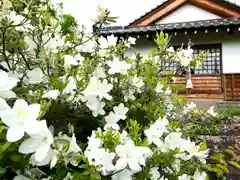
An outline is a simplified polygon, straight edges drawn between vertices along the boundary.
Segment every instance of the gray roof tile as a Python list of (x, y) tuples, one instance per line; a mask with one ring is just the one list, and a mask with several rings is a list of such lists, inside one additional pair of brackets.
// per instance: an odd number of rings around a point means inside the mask
[(121, 35), (125, 34), (150, 32), (159, 31), (169, 31), (186, 29), (197, 29), (202, 28), (221, 27), (226, 27), (240, 25), (240, 18), (222, 18), (218, 19), (209, 20), (197, 21), (187, 22), (177, 23), (159, 24), (147, 26), (138, 27), (130, 28), (125, 27), (121, 26), (109, 27), (105, 27), (100, 30), (100, 34), (103, 35), (107, 35), (112, 34)]

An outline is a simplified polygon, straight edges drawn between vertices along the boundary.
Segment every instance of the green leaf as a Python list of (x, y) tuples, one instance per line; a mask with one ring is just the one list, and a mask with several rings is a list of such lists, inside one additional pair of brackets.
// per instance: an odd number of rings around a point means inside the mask
[(206, 150), (207, 148), (207, 144), (205, 139), (201, 144), (200, 146), (200, 150)]
[(240, 169), (240, 167), (239, 163), (238, 163), (234, 161), (230, 161), (229, 163), (233, 166), (239, 169)]
[(0, 126), (0, 135), (5, 128), (4, 126)]
[(217, 167), (221, 169), (226, 173), (228, 173), (229, 172), (226, 166), (221, 164), (216, 164), (216, 168)]
[(49, 24), (49, 23), (51, 19), (51, 15), (47, 15), (43, 17), (43, 19), (45, 23), (45, 24)]
[(0, 175), (4, 174), (6, 171), (6, 169), (1, 167), (0, 168)]
[(90, 179), (93, 180), (101, 180), (101, 175), (97, 172), (92, 172), (90, 176)]
[(227, 163), (224, 159), (224, 154), (220, 154), (222, 153), (218, 154), (217, 154), (210, 157), (210, 159), (214, 160), (222, 164), (227, 165)]
[(20, 39), (19, 41), (19, 45), (20, 49), (24, 49), (25, 46), (24, 39)]
[(225, 149), (225, 152), (231, 155), (238, 161), (240, 161), (240, 159), (236, 153), (232, 150), (231, 149), (227, 149), (226, 151)]

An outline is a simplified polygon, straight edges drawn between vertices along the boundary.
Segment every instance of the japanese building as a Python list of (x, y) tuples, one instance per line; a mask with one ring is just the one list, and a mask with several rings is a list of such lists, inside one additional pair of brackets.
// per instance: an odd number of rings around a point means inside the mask
[[(190, 40), (193, 50), (194, 48), (194, 55), (198, 55), (202, 51), (208, 51), (208, 57), (204, 60), (203, 64), (205, 68), (199, 68), (192, 71), (191, 79), (193, 84), (193, 88), (191, 94), (187, 94), (186, 97), (199, 98), (219, 99), (224, 100), (240, 100), (240, 6), (225, 0), (167, 0), (153, 9), (143, 15), (128, 25), (125, 26), (107, 27), (101, 29), (101, 36), (112, 35), (123, 37), (131, 36), (137, 38), (136, 44), (134, 47), (137, 51), (143, 55), (146, 55), (152, 48), (156, 46), (154, 42), (154, 38), (156, 34), (162, 31), (168, 33), (171, 37), (170, 46), (180, 46), (183, 44), (187, 45)], [(177, 75), (177, 84), (186, 84), (186, 78), (182, 75)], [(168, 64), (170, 70), (176, 70), (174, 64)]]

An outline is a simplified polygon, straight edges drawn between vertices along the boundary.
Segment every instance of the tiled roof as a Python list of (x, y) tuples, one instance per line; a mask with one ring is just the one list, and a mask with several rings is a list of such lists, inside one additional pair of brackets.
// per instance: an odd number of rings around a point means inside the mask
[[(168, 1), (170, 0), (163, 0), (160, 4), (146, 12), (142, 15), (136, 19), (134, 19), (131, 23), (127, 24), (130, 25), (137, 20), (142, 18), (151, 12), (157, 9), (161, 6)], [(221, 1), (228, 3), (232, 5), (240, 8), (240, 3), (237, 3), (235, 2), (239, 0), (218, 0)]]
[(131, 33), (142, 33), (146, 32), (165, 31), (174, 31), (181, 30), (186, 29), (184, 30), (191, 29), (199, 29), (203, 28), (220, 27), (226, 27), (240, 25), (240, 18), (219, 18), (221, 19), (206, 20), (198, 21), (186, 22), (178, 23), (158, 24), (147, 26), (129, 28), (121, 26), (109, 27), (105, 27), (100, 30), (100, 34), (103, 35), (107, 35), (112, 34), (121, 35)]

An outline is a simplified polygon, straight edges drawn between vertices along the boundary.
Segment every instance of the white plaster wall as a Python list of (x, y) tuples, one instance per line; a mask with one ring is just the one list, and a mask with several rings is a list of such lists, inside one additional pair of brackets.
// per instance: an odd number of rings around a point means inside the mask
[(223, 68), (223, 73), (240, 73), (240, 38), (236, 39), (235, 39), (224, 41), (224, 42), (222, 46), (222, 50)]
[[(208, 33), (202, 32), (195, 35), (186, 35), (183, 33), (176, 36), (173, 35), (171, 39), (171, 44), (169, 45), (177, 45), (177, 46), (182, 44), (187, 45), (190, 39), (192, 43), (196, 45), (212, 44), (216, 44), (221, 43), (222, 45), (222, 67), (223, 73), (240, 73), (240, 32), (230, 35), (225, 31), (223, 32), (210, 32)], [(157, 47), (154, 41), (153, 40), (149, 40), (145, 37), (139, 37), (141, 38), (137, 39), (136, 44), (134, 48), (134, 52), (135, 51), (139, 53), (143, 56), (147, 56), (148, 54), (152, 48)], [(133, 50), (130, 50), (126, 53), (126, 56), (131, 57), (133, 54)]]
[(171, 23), (175, 23), (193, 21), (204, 20), (215, 19), (220, 18), (220, 17), (216, 15), (204, 10), (190, 4), (187, 4), (182, 7), (178, 9), (164, 18), (158, 22), (156, 23), (158, 24)]

